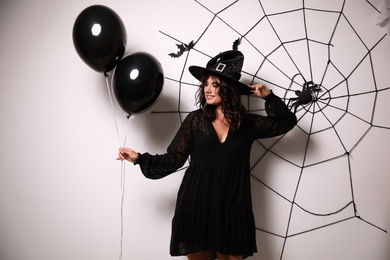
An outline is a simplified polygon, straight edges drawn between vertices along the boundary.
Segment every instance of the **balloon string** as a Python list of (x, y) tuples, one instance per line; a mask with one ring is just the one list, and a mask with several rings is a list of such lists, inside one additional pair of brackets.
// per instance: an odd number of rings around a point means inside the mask
[(125, 186), (125, 163), (123, 160), (121, 163), (121, 217), (120, 215), (121, 220), (120, 239), (120, 245), (119, 260), (122, 260), (123, 244), (124, 225), (124, 217), (123, 210), (124, 204)]
[(116, 117), (115, 112), (113, 101), (112, 95), (111, 94), (109, 80), (108, 81), (109, 74), (105, 74), (105, 77), (107, 89), (110, 101), (111, 107), (111, 108), (113, 115), (114, 120), (117, 134), (119, 143), (119, 145), (121, 145), (120, 138), (119, 130)]
[[(119, 260), (123, 259), (122, 258), (123, 252), (123, 245), (124, 223), (124, 208), (125, 186), (125, 161), (121, 161), (121, 176), (120, 183), (121, 195), (120, 216), (121, 221), (120, 232), (120, 245)], [(113, 99), (111, 94), (109, 80), (108, 81), (109, 74), (104, 73), (109, 97), (114, 120), (117, 134), (120, 147), (124, 147), (126, 145), (127, 137), (127, 128), (125, 130), (125, 135), (123, 143), (123, 145), (121, 144), (120, 137), (119, 129), (115, 113), (115, 107), (114, 109)], [(134, 116), (130, 115), (126, 118), (128, 118), (128, 123), (127, 127), (131, 124), (129, 123), (133, 120)]]
[[(121, 221), (120, 240), (120, 247), (119, 260), (122, 260), (123, 244), (124, 224), (124, 214), (123, 210), (124, 206), (125, 186), (125, 161), (122, 161), (121, 164), (121, 209), (121, 217), (120, 215)], [(130, 125), (130, 123), (134, 117), (133, 115), (129, 115), (128, 120), (128, 125)], [(124, 146), (125, 146), (127, 138), (127, 130), (126, 132), (123, 145)]]
[[(129, 128), (130, 124), (130, 122), (134, 119), (134, 115), (129, 114), (127, 117), (128, 119), (128, 124), (125, 129), (127, 130)], [(126, 133), (125, 136), (123, 146), (127, 145), (126, 144), (127, 138), (127, 131), (124, 132)]]

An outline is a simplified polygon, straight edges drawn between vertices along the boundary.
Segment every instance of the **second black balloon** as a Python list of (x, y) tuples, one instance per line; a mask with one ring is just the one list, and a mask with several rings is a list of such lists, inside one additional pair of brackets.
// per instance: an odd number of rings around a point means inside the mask
[(148, 53), (142, 52), (136, 52), (138, 53), (133, 53), (123, 58), (119, 63), (115, 69), (113, 77), (113, 89), (116, 100), (122, 109), (129, 114), (141, 113), (150, 108), (158, 99), (162, 91), (164, 80), (164, 75), (162, 67), (159, 61), (155, 57)]

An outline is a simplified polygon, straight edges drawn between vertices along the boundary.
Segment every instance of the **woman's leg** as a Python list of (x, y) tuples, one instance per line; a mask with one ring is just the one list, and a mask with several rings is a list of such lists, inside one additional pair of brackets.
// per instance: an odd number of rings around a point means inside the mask
[(188, 259), (189, 260), (211, 260), (211, 251), (207, 250), (208, 251), (202, 251), (190, 254), (187, 255)]
[(242, 257), (239, 255), (227, 255), (217, 252), (217, 259), (220, 260), (242, 260)]

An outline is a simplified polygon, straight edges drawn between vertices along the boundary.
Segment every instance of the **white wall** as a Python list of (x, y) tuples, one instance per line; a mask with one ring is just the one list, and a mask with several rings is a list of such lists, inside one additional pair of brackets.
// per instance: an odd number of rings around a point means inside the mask
[[(78, 56), (72, 43), (72, 28), (77, 15), (86, 7), (98, 3), (93, 1), (6, 0), (0, 3), (0, 141), (0, 260), (44, 260), (119, 259), (121, 240), (121, 163), (115, 160), (118, 147), (127, 135), (126, 145), (139, 151), (164, 152), (180, 123), (178, 113), (152, 113), (152, 111), (188, 111), (194, 108), (193, 89), (183, 85), (180, 104), (178, 83), (166, 79), (161, 98), (153, 108), (135, 117), (128, 126), (125, 114), (116, 107), (112, 110), (103, 75), (91, 70)], [(252, 259), (282, 260), (322, 259), (327, 260), (366, 259), (385, 260), (390, 258), (389, 240), (390, 220), (389, 163), (390, 120), (388, 116), (390, 45), (389, 36), (376, 45), (386, 30), (375, 25), (378, 12), (364, 0), (352, 1), (345, 1), (344, 13), (361, 38), (356, 36), (344, 18), (332, 39), (331, 59), (340, 71), (332, 70), (323, 81), (327, 91), (347, 76), (352, 93), (342, 93), (346, 88), (337, 88), (323, 113), (303, 114), (298, 126), (271, 149), (272, 153), (265, 153), (264, 147), (273, 145), (278, 139), (267, 140), (253, 146), (253, 173), (262, 183), (253, 178), (254, 207), (258, 229), (258, 253)], [(203, 6), (192, 0), (159, 0), (129, 1), (112, 0), (98, 2), (115, 10), (126, 25), (128, 41), (126, 52), (147, 51), (162, 62), (166, 78), (179, 80), (186, 57), (174, 59), (167, 54), (176, 51), (177, 39), (186, 43), (198, 39), (213, 17), (206, 7), (215, 13), (232, 3), (226, 0), (201, 0)], [(123, 214), (123, 259), (169, 259), (170, 224), (177, 192), (183, 173), (179, 172), (159, 181), (146, 180), (137, 167), (126, 163)], [(263, 16), (257, 0), (240, 0), (235, 6), (220, 14), (236, 31), (216, 20), (195, 48), (211, 56), (231, 48), (231, 43)], [(240, 47), (246, 56), (245, 71), (255, 74), (263, 58), (248, 41), (265, 53), (269, 53), (278, 41), (270, 26), (258, 27)], [(283, 96), (286, 91), (271, 84), (278, 84), (287, 87), (289, 82), (282, 72), (291, 78), (295, 72), (286, 56), (272, 57), (283, 72), (265, 64), (260, 71), (260, 77), (268, 82), (277, 94)], [(326, 42), (330, 41), (337, 12), (311, 12), (307, 17), (310, 38)], [(343, 1), (269, 1), (261, 1), (268, 13), (294, 9), (303, 4), (325, 10), (341, 10)], [(299, 17), (282, 15), (270, 18), (283, 41), (295, 40), (304, 35)], [(326, 63), (326, 46), (319, 44), (311, 46), (313, 63), (315, 81), (319, 82)], [(295, 60), (308, 76), (307, 57), (300, 47), (287, 45)], [(299, 209), (296, 204), (316, 213), (330, 213), (352, 201), (356, 203), (358, 215), (353, 212), (351, 205), (339, 213), (326, 217), (313, 216)], [(336, 130), (305, 134), (313, 117), (317, 129), (325, 129), (330, 121), (337, 124)], [(188, 63), (202, 65), (209, 59), (194, 50)], [(325, 160), (342, 154), (342, 143), (351, 154), (336, 160)], [(356, 71), (352, 71), (367, 50), (373, 50)], [(182, 81), (196, 83), (186, 70)], [(382, 0), (371, 0), (376, 10), (381, 8)], [(339, 109), (331, 107), (343, 107), (348, 113), (342, 117)], [(348, 100), (340, 96), (362, 94)], [(119, 136), (116, 131), (113, 113), (117, 121)], [(336, 131), (342, 142), (335, 138)], [(250, 77), (243, 77), (249, 83)]]

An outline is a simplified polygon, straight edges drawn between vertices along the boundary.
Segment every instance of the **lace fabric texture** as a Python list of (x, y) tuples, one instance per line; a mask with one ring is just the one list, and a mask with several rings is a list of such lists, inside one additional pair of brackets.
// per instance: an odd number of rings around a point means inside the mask
[(148, 178), (155, 179), (162, 178), (174, 172), (184, 164), (190, 156), (190, 165), (185, 174), (178, 193), (174, 218), (172, 222), (172, 231), (170, 251), (172, 256), (185, 255), (199, 251), (209, 250), (226, 254), (235, 255), (241, 255), (245, 258), (257, 252), (255, 232), (255, 225), (252, 207), (250, 184), (250, 152), (253, 141), (257, 139), (278, 136), (291, 130), (296, 125), (296, 117), (279, 97), (272, 94), (266, 98), (266, 106), (267, 116), (247, 114), (239, 131), (235, 133), (229, 133), (224, 143), (219, 142), (218, 137), (211, 121), (204, 116), (201, 110), (193, 111), (187, 116), (167, 150), (165, 154), (152, 155), (148, 153), (140, 154), (138, 163), (144, 175)]

